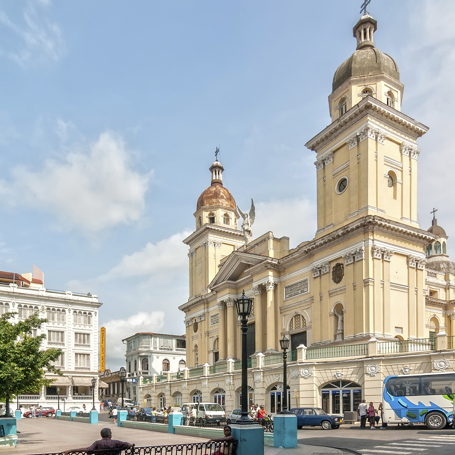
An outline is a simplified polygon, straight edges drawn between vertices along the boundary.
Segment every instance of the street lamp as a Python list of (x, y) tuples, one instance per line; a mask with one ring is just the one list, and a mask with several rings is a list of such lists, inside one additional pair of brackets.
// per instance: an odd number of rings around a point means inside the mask
[(287, 400), (287, 367), (286, 369), (287, 352), (285, 352), (289, 349), (290, 341), (285, 335), (280, 341), (280, 346), (283, 352), (283, 393), (282, 406), (282, 410), (279, 414), (289, 414), (289, 411), (287, 409), (288, 405)]
[(59, 394), (60, 390), (60, 387), (57, 387), (58, 404), (58, 410), (60, 410), (59, 404), (59, 400), (60, 392)]
[(248, 396), (247, 373), (247, 326), (248, 316), (250, 315), (252, 306), (252, 299), (246, 298), (244, 290), (241, 297), (236, 300), (236, 305), (238, 314), (241, 318), (242, 342), (242, 385), (241, 418), (235, 423), (242, 425), (254, 423), (255, 422), (248, 418)]
[(121, 383), (122, 399), (122, 409), (124, 406), (124, 384), (126, 381), (126, 377), (127, 373), (125, 368), (123, 367), (121, 367), (119, 371), (119, 375)]
[(96, 411), (95, 404), (95, 389), (97, 380), (96, 377), (93, 377), (91, 381), (92, 387), (92, 396), (93, 404), (92, 411)]

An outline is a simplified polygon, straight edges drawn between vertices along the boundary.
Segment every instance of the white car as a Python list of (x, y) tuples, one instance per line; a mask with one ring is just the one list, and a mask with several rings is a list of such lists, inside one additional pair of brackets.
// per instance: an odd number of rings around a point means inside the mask
[[(227, 420), (227, 424), (230, 425), (231, 423), (235, 423), (237, 420), (241, 418), (241, 409), (235, 409), (228, 415)], [(253, 420), (253, 418), (248, 413), (248, 418), (249, 420)]]
[(78, 406), (72, 406), (68, 408), (67, 412), (76, 411), (77, 413), (82, 412), (84, 412), (83, 408)]

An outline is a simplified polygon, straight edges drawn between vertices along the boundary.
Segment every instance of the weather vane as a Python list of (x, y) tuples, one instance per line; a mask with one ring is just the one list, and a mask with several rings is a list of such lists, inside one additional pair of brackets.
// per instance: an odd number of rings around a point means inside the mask
[(219, 148), (220, 147), (216, 147), (215, 156), (216, 161), (218, 161), (218, 154), (220, 153)]
[(363, 15), (368, 15), (367, 9), (366, 9), (369, 4), (370, 4), (371, 0), (364, 0), (363, 5), (362, 3), (360, 12), (361, 14), (363, 10)]

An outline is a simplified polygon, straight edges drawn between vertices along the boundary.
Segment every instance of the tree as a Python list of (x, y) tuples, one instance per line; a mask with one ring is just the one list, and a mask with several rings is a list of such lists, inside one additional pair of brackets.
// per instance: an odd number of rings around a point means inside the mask
[(33, 329), (39, 329), (46, 319), (40, 319), (37, 313), (22, 321), (15, 323), (10, 322), (15, 313), (6, 313), (0, 317), (0, 397), (4, 398), (6, 405), (6, 416), (10, 415), (10, 400), (12, 396), (27, 393), (38, 392), (43, 385), (48, 386), (52, 382), (44, 378), (45, 370), (54, 372), (62, 376), (60, 370), (52, 365), (62, 353), (61, 349), (52, 348), (45, 350), (41, 349), (42, 340), (46, 338), (45, 334), (33, 336)]

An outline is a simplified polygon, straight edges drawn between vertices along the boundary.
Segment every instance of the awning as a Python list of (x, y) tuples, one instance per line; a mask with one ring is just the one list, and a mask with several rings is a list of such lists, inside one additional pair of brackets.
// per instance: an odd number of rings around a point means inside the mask
[(46, 380), (52, 380), (51, 386), (72, 386), (72, 383), (70, 378), (62, 376), (56, 376), (54, 377), (46, 377)]
[(92, 378), (88, 377), (77, 377), (73, 376), (72, 381), (73, 379), (73, 385), (76, 386), (87, 386), (92, 387), (92, 383), (91, 382)]
[(100, 380), (99, 383), (98, 387), (100, 388), (107, 389), (109, 387), (108, 384)]

